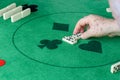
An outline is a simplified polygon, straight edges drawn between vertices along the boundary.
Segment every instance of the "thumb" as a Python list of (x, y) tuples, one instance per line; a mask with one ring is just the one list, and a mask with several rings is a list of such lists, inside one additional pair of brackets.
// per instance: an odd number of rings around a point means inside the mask
[(86, 39), (92, 37), (93, 35), (92, 31), (88, 30), (86, 32), (82, 33), (81, 37), (82, 39)]

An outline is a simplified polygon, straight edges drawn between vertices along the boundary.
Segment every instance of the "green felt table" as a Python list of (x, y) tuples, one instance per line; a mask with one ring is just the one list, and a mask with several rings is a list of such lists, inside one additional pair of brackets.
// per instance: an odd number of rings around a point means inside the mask
[(2, 17), (0, 19), (0, 59), (2, 59), (6, 61), (5, 65), (0, 67), (0, 80), (120, 80), (120, 73), (112, 74), (110, 70), (111, 65), (119, 61), (120, 61), (120, 37), (116, 37), (112, 38), (106, 37), (96, 38), (92, 38), (85, 40), (80, 39), (77, 44), (73, 45), (67, 43), (63, 41), (62, 42), (62, 37), (71, 35), (73, 31), (75, 25), (77, 21), (81, 18), (90, 14), (94, 14), (103, 16), (108, 18), (112, 18), (112, 17), (111, 13), (107, 13), (105, 8), (109, 7), (109, 5), (107, 0), (8, 0), (2, 0), (0, 4), (0, 8), (2, 8), (14, 2), (18, 5), (29, 4), (34, 4), (38, 5), (38, 11), (36, 12), (31, 13), (31, 15), (18, 21), (14, 23), (11, 23), (10, 19), (4, 21)]

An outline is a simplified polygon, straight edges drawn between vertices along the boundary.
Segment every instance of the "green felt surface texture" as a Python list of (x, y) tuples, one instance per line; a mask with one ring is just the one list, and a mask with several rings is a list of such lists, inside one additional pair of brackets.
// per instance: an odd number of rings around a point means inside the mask
[[(0, 19), (0, 59), (2, 59), (6, 61), (5, 65), (0, 67), (0, 80), (120, 80), (120, 73), (112, 74), (111, 75), (110, 68), (113, 63), (120, 61), (120, 37), (109, 38), (109, 37), (96, 38), (92, 38), (85, 40), (79, 40), (78, 44), (72, 45), (68, 44), (62, 41), (62, 37), (68, 35), (68, 36), (72, 34), (74, 27), (77, 21), (81, 18), (90, 14), (95, 14), (103, 16), (108, 18), (112, 18), (111, 13), (107, 13), (105, 9), (109, 7), (108, 2), (108, 0), (8, 0), (4, 0), (0, 1), (0, 8), (2, 8), (14, 2), (18, 5), (29, 4), (34, 4), (38, 5), (38, 11), (33, 13), (29, 16), (21, 20), (14, 23), (11, 23), (10, 19), (4, 21), (2, 17)], [(67, 29), (69, 31), (61, 30), (53, 30), (54, 23), (64, 24), (68, 24), (69, 25)], [(64, 25), (62, 28), (63, 29)]]

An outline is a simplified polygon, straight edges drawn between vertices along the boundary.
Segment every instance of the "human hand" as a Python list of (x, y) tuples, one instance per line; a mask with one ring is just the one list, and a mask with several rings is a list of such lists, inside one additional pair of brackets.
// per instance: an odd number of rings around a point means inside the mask
[(118, 23), (120, 27), (120, 0), (108, 0), (109, 2), (110, 8), (112, 12), (112, 15)]
[[(83, 18), (78, 21), (73, 32), (73, 34), (82, 33), (81, 37), (82, 39), (86, 39), (92, 37), (97, 37), (106, 36), (107, 35), (111, 37), (115, 36), (119, 36), (120, 34), (120, 28), (117, 23), (116, 20), (112, 19), (103, 18), (103, 17), (95, 15), (90, 15), (88, 16), (87, 16)], [(85, 30), (86, 24), (88, 27), (86, 31)]]

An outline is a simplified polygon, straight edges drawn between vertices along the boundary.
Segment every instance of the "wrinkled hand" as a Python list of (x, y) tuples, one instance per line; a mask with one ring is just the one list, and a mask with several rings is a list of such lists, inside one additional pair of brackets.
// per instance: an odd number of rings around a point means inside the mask
[[(88, 16), (87, 16), (83, 18), (78, 21), (73, 32), (73, 34), (76, 34), (80, 32), (82, 33), (81, 37), (82, 39), (86, 39), (92, 37), (98, 37), (107, 36), (107, 35), (111, 37), (116, 36), (120, 36), (120, 27), (118, 25), (117, 21), (113, 19), (109, 19), (101, 17), (101, 16), (94, 15), (90, 15)], [(87, 25), (87, 29), (85, 32), (85, 28)]]

